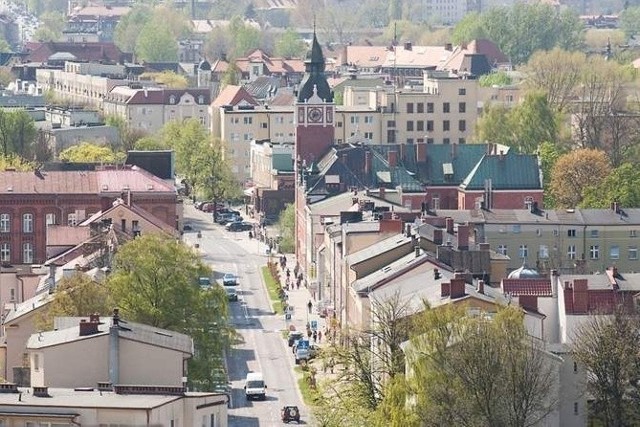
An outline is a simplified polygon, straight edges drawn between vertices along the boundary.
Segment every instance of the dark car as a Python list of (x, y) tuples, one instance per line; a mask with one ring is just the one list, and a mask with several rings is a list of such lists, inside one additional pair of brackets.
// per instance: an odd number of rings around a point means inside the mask
[(236, 289), (232, 288), (225, 288), (229, 302), (237, 302), (239, 299), (238, 293), (237, 293)]
[(230, 223), (225, 226), (226, 230), (231, 231), (237, 232), (240, 231), (249, 231), (253, 229), (253, 225), (249, 223), (240, 221), (236, 221)]
[(281, 418), (284, 423), (288, 423), (292, 421), (299, 423), (300, 421), (300, 412), (298, 406), (284, 406), (281, 410)]
[(300, 331), (290, 331), (288, 335), (288, 347), (292, 347), (295, 341), (303, 338), (304, 334)]

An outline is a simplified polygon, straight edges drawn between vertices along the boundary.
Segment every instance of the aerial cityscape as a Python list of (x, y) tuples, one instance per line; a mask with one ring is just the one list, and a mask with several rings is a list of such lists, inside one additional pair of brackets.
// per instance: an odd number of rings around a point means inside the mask
[(293, 423), (319, 427), (422, 426), (515, 427), (640, 426), (640, 0), (0, 0), (0, 427), (271, 427)]

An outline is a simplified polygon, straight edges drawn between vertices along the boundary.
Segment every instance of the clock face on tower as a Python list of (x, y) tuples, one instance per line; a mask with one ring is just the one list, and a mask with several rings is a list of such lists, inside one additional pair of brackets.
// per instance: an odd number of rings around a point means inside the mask
[(313, 123), (317, 123), (322, 121), (323, 115), (322, 109), (317, 107), (309, 108), (309, 109), (307, 113), (307, 118), (309, 122)]

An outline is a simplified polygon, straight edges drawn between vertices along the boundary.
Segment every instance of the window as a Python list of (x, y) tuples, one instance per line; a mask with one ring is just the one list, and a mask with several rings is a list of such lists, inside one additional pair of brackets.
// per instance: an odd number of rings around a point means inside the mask
[(567, 236), (570, 237), (576, 237), (576, 230), (574, 229), (568, 229), (567, 232)]
[(10, 243), (8, 242), (3, 242), (0, 246), (0, 261), (3, 262), (10, 262), (10, 254), (11, 256), (10, 247)]
[(343, 127), (343, 122), (339, 121), (341, 122), (337, 122), (336, 125), (336, 127), (341, 128)]
[(432, 138), (427, 138), (426, 141), (427, 144), (432, 144), (434, 143), (434, 139)]
[(23, 263), (26, 264), (32, 264), (33, 262), (33, 247), (31, 243), (30, 242), (26, 242), (24, 243), (23, 244)]
[(76, 226), (77, 224), (77, 217), (75, 213), (69, 213), (67, 217), (67, 224), (70, 226)]
[(620, 256), (620, 250), (619, 246), (615, 245), (614, 245), (610, 247), (610, 252), (609, 256), (611, 260), (618, 260)]
[(15, 288), (10, 288), (10, 300), (11, 302), (15, 301)]
[(637, 237), (637, 230), (630, 230), (629, 233), (629, 237)]
[(204, 104), (204, 97), (203, 95), (199, 95), (198, 100), (198, 104), (202, 104), (200, 105)]
[(169, 103), (171, 104), (175, 104), (176, 102), (176, 97), (173, 95), (171, 95), (169, 99)]
[(359, 117), (357, 116), (351, 116), (350, 119), (351, 124), (358, 124), (359, 122)]
[(590, 234), (591, 238), (598, 238), (599, 236), (599, 231), (596, 229), (592, 230), (591, 229)]
[(446, 145), (450, 144), (450, 138), (443, 138), (443, 144)]
[(247, 125), (251, 125), (252, 123), (252, 117), (244, 117), (243, 120), (244, 124)]
[(424, 113), (424, 103), (417, 103), (417, 113)]
[(552, 233), (554, 237), (558, 237), (559, 235), (559, 231), (558, 229), (554, 229)]
[(519, 250), (519, 258), (521, 258), (523, 259), (528, 257), (528, 249), (527, 245), (520, 245)]
[(432, 120), (428, 120), (426, 123), (426, 130), (430, 132), (434, 130), (434, 122)]
[(599, 259), (599, 245), (591, 245), (590, 248), (590, 259), (595, 260)]
[(33, 214), (29, 213), (25, 213), (24, 215), (23, 213), (22, 224), (22, 229), (23, 233), (32, 233), (33, 231)]
[(458, 107), (459, 113), (466, 113), (466, 103), (464, 102), (460, 102)]
[(204, 116), (200, 116), (199, 119), (200, 124), (204, 126), (206, 122), (206, 118)]
[(466, 144), (466, 138), (462, 137), (458, 139), (458, 144)]
[(434, 103), (430, 103), (432, 102), (428, 103), (427, 104), (427, 113), (434, 113)]
[(11, 231), (10, 228), (10, 215), (6, 213), (2, 214), (0, 214), (0, 232), (7, 233)]
[(396, 127), (395, 120), (389, 120), (391, 121), (387, 121), (387, 127), (392, 128)]
[(127, 228), (126, 225), (126, 221), (127, 223), (126, 219), (122, 219), (121, 222), (121, 230), (122, 232), (126, 232)]
[(413, 113), (414, 111), (414, 104), (412, 103), (407, 103), (406, 106), (406, 112), (409, 113)]
[(444, 120), (443, 123), (443, 131), (449, 131), (450, 129), (450, 121), (448, 120)]
[(210, 414), (210, 423), (209, 427), (218, 427), (217, 423), (216, 422), (216, 415), (214, 414)]
[(267, 129), (268, 125), (266, 122), (262, 122), (264, 123), (261, 123), (261, 128), (266, 129)]
[(461, 95), (466, 95), (466, 88), (459, 88), (458, 90), (458, 94)]
[(521, 228), (520, 224), (514, 224), (512, 228), (512, 232), (516, 234), (521, 232)]
[(39, 355), (40, 354), (36, 354), (38, 353), (34, 354), (33, 361), (34, 369), (35, 371), (39, 371), (40, 370)]
[(422, 120), (418, 120), (416, 123), (416, 130), (419, 131), (424, 131), (424, 121)]
[(548, 259), (549, 257), (549, 250), (547, 245), (540, 245), (538, 255), (540, 259)]
[(367, 124), (372, 124), (373, 122), (373, 116), (365, 116), (364, 119), (364, 123)]
[(637, 246), (630, 246), (628, 249), (628, 259), (631, 260), (637, 260), (638, 258), (638, 250)]
[(579, 406), (578, 402), (574, 402), (574, 415), (578, 415), (579, 413)]
[(466, 121), (464, 120), (459, 120), (459, 125), (458, 127), (460, 132), (465, 132), (466, 130)]
[(412, 121), (407, 121), (407, 126), (406, 124), (407, 131), (413, 131), (414, 129), (414, 122)]
[(406, 143), (408, 144), (412, 144), (414, 143), (414, 139), (412, 138), (407, 138)]
[(434, 194), (432, 197), (431, 202), (432, 200), (432, 209), (435, 210), (439, 210), (440, 208), (440, 199), (439, 194)]
[(446, 102), (444, 103), (443, 104), (443, 113), (449, 113), (450, 111), (450, 103)]
[(567, 249), (567, 258), (571, 260), (575, 260), (576, 258), (576, 246), (574, 245), (569, 245)]
[(373, 140), (373, 132), (364, 132), (364, 138), (371, 140)]
[(506, 256), (507, 254), (507, 246), (503, 244), (499, 244), (497, 248), (497, 252), (501, 254)]

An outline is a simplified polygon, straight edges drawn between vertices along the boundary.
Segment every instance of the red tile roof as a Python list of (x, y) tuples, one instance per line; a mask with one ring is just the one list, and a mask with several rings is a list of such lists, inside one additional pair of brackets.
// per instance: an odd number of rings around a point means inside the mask
[(220, 107), (225, 105), (229, 105), (234, 106), (239, 104), (244, 101), (244, 103), (251, 105), (258, 105), (258, 103), (255, 99), (244, 87), (235, 85), (228, 85), (224, 87), (224, 88), (212, 103), (213, 107)]
[(58, 171), (40, 172), (39, 176), (33, 172), (0, 171), (0, 196), (15, 194), (93, 194), (122, 192), (128, 189), (132, 192), (175, 193), (174, 187), (140, 168), (134, 166), (128, 169), (87, 171)]
[(257, 49), (245, 58), (240, 58), (236, 59), (235, 64), (242, 72), (246, 73), (250, 72), (251, 64), (262, 63), (270, 74), (303, 73), (305, 70), (304, 61), (300, 59), (290, 59), (278, 57), (272, 59), (261, 50)]
[(81, 43), (59, 42), (27, 42), (25, 46), (25, 52), (27, 55), (23, 58), (23, 62), (46, 62), (49, 57), (55, 53), (62, 52), (67, 52), (72, 54), (80, 61), (96, 62), (103, 61), (118, 63), (131, 60), (131, 55), (123, 53), (114, 43), (106, 42), (91, 42)]
[(510, 279), (506, 278), (502, 280), (502, 289), (505, 294), (510, 294), (514, 296), (552, 296), (552, 288), (550, 280), (545, 278), (543, 279)]

